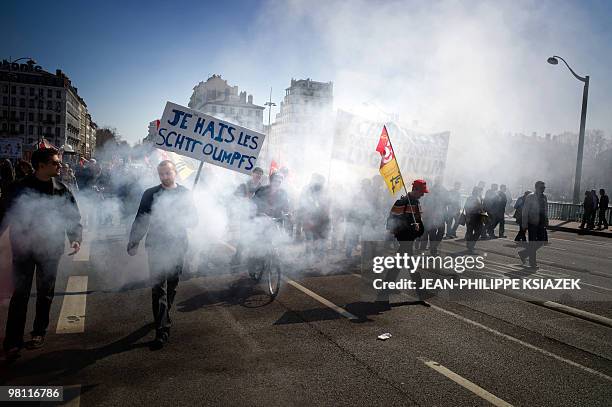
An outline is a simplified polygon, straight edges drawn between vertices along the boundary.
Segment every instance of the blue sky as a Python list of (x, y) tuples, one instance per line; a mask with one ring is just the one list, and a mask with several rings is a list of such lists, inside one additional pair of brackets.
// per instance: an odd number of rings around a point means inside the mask
[(612, 136), (612, 23), (612, 2), (600, 1), (499, 2), (327, 1), (271, 1), (81, 2), (75, 1), (25, 2), (8, 0), (0, 19), (8, 40), (1, 45), (0, 58), (32, 56), (50, 73), (60, 68), (71, 78), (98, 125), (116, 127), (123, 137), (132, 143), (146, 135), (148, 122), (160, 116), (166, 100), (186, 105), (195, 85), (215, 72), (254, 96), (255, 104), (265, 103), (270, 87), (274, 88), (273, 100), (278, 104), (292, 77), (334, 82), (335, 106), (359, 111), (365, 101), (373, 100), (380, 110), (398, 112), (403, 119), (435, 129), (448, 129), (459, 135), (473, 132), (504, 131), (541, 132), (578, 131), (581, 85), (561, 66), (552, 67), (545, 62), (550, 53), (562, 54), (579, 73), (592, 75), (587, 128), (601, 128)]

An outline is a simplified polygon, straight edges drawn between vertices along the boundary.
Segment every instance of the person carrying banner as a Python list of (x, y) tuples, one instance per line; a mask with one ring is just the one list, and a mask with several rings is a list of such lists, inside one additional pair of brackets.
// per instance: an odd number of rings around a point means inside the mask
[(164, 160), (157, 167), (159, 177), (161, 184), (146, 190), (143, 194), (131, 231), (127, 247), (128, 255), (135, 256), (140, 242), (146, 234), (145, 247), (147, 251), (152, 289), (152, 304), (156, 334), (153, 344), (153, 349), (161, 349), (169, 339), (171, 323), (170, 312), (183, 266), (184, 258), (187, 248), (187, 228), (194, 227), (198, 222), (197, 211), (193, 204), (191, 193), (188, 189), (176, 183), (176, 167), (172, 161)]

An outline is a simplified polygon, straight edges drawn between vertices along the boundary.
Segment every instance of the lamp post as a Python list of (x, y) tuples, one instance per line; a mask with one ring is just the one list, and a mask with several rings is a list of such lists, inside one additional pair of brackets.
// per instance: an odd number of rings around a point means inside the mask
[(272, 87), (271, 87), (269, 99), (270, 100), (263, 105), (268, 106), (269, 111), (268, 124), (267, 145), (269, 151), (270, 148), (270, 144), (271, 124), (271, 108), (277, 105), (271, 100), (272, 92)]
[(566, 61), (562, 57), (556, 56), (552, 56), (547, 59), (547, 62), (553, 65), (557, 65), (559, 59), (564, 62), (564, 63), (576, 79), (584, 83), (582, 103), (580, 126), (577, 156), (573, 197), (573, 202), (576, 204), (580, 203), (580, 187), (582, 167), (585, 132), (585, 127), (587, 107), (589, 80), (589, 76), (582, 77), (576, 74)]

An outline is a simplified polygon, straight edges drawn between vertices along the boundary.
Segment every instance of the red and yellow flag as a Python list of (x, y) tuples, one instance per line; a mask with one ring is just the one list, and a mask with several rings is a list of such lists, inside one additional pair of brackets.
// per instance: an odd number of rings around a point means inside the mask
[(404, 183), (401, 174), (393, 149), (390, 142), (386, 126), (384, 126), (376, 149), (381, 155), (381, 159), (379, 171), (385, 182), (391, 194), (395, 195), (400, 189), (404, 187)]

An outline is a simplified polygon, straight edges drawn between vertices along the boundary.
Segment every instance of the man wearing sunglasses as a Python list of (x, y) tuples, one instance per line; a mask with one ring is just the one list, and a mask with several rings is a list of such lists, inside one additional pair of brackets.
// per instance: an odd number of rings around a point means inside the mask
[(49, 322), (49, 313), (54, 294), (55, 283), (59, 262), (65, 248), (65, 236), (67, 236), (72, 248), (71, 256), (79, 251), (82, 238), (81, 216), (74, 197), (67, 186), (58, 180), (62, 164), (57, 149), (45, 148), (34, 152), (31, 159), (35, 172), (12, 185), (7, 200), (3, 200), (3, 207), (0, 213), (0, 235), (8, 226), (13, 257), (13, 276), (14, 290), (9, 307), (6, 326), (6, 333), (3, 345), (7, 360), (13, 360), (18, 357), (24, 345), (24, 334), (28, 304), (35, 270), (37, 291), (36, 310), (31, 341), (25, 344), (27, 348), (34, 349), (42, 347)]

